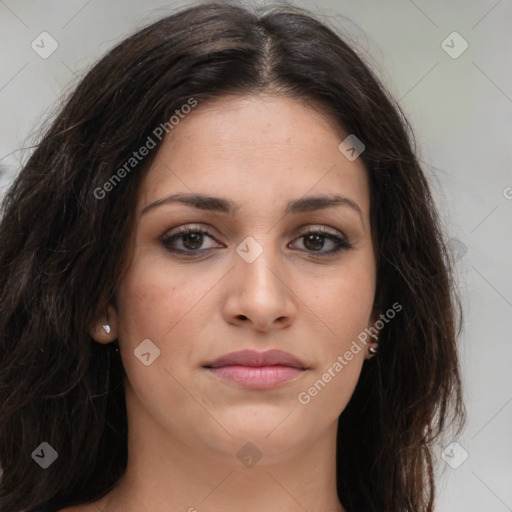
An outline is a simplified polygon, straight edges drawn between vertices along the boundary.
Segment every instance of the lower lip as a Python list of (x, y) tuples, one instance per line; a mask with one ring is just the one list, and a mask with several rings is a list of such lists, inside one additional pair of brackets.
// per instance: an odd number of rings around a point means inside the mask
[(305, 371), (294, 367), (277, 365), (271, 366), (253, 367), (237, 365), (228, 365), (226, 366), (211, 368), (207, 368), (211, 373), (220, 378), (227, 381), (233, 382), (247, 389), (269, 389), (296, 378)]

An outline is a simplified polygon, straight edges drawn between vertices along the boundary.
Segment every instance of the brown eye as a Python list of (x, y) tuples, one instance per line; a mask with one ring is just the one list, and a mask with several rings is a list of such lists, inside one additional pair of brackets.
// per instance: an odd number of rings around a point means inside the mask
[(321, 235), (315, 234), (310, 234), (302, 238), (304, 238), (304, 245), (305, 245), (307, 249), (314, 250), (318, 250), (322, 249), (325, 244), (326, 238), (326, 237)]
[(186, 249), (199, 249), (203, 243), (203, 234), (198, 232), (194, 232), (196, 233), (191, 233), (182, 235), (183, 244)]
[[(347, 250), (352, 248), (352, 244), (344, 237), (339, 236), (327, 231), (324, 229), (315, 229), (302, 234), (297, 240), (303, 240), (302, 244), (307, 252), (313, 253), (317, 253), (321, 256), (327, 256), (335, 254), (342, 250)], [(325, 250), (326, 246), (331, 249)]]
[(214, 237), (205, 228), (185, 227), (170, 235), (167, 235), (161, 238), (161, 242), (167, 250), (171, 252), (192, 255), (200, 254), (210, 249), (215, 248), (215, 246), (211, 246), (204, 247), (208, 239), (215, 241)]

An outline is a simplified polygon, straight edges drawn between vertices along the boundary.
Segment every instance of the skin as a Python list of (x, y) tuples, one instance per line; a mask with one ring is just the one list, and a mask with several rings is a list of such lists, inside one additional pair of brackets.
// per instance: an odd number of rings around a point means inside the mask
[[(90, 333), (101, 344), (118, 339), (127, 378), (125, 385), (129, 427), (127, 472), (116, 488), (96, 503), (67, 510), (218, 512), (222, 510), (343, 512), (336, 493), (335, 451), (337, 422), (355, 388), (370, 345), (365, 345), (307, 405), (300, 404), (297, 397), (319, 379), (378, 316), (372, 309), (375, 294), (376, 268), (370, 228), (370, 203), (368, 174), (360, 158), (350, 162), (337, 148), (346, 135), (329, 117), (313, 107), (288, 97), (267, 95), (228, 97), (198, 106), (176, 126), (159, 150), (141, 186), (131, 254), (116, 296), (116, 307), (108, 306), (109, 334), (101, 328), (108, 316), (100, 316)], [(222, 354), (243, 349), (263, 350), (277, 348), (295, 355), (309, 366), (296, 379), (269, 390), (248, 390), (216, 378), (202, 366)], [(194, 192), (230, 199), (240, 205), (235, 215), (202, 210), (178, 203), (159, 205), (142, 214), (146, 206), (170, 194)], [(360, 213), (345, 204), (304, 213), (282, 214), (287, 202), (310, 195), (343, 195), (358, 205)], [(210, 229), (214, 239), (204, 235), (202, 244), (184, 237), (175, 241), (174, 246), (193, 253), (195, 247), (209, 249), (196, 258), (173, 254), (161, 242), (162, 236), (186, 225)], [(302, 235), (321, 226), (334, 235), (347, 237), (353, 248), (323, 256), (337, 245), (326, 237), (308, 242)], [(238, 255), (235, 249), (250, 235), (264, 250), (251, 264)], [(160, 348), (160, 356), (146, 367), (133, 352), (147, 338)], [(263, 457), (252, 467), (246, 467), (235, 454), (249, 441)]]

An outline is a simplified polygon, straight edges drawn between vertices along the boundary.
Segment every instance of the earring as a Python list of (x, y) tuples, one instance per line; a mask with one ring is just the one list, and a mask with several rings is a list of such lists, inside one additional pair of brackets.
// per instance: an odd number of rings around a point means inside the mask
[(106, 325), (102, 325), (102, 327), (108, 335), (110, 333), (111, 329), (110, 325), (108, 324), (104, 324)]
[(378, 336), (374, 334), (370, 334), (371, 336), (375, 341), (374, 340), (375, 347), (370, 346), (368, 349), (370, 356), (366, 359), (371, 359), (372, 357), (378, 353)]

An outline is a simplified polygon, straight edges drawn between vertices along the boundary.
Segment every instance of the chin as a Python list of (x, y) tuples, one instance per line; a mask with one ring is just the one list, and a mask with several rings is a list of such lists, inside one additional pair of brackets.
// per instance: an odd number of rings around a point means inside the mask
[(281, 410), (281, 414), (271, 413), (266, 414), (262, 411), (252, 420), (245, 416), (231, 417), (229, 421), (225, 418), (216, 417), (230, 434), (232, 438), (227, 435), (222, 437), (227, 443), (227, 447), (231, 454), (234, 447), (236, 451), (248, 442), (254, 443), (260, 450), (275, 453), (286, 451), (298, 445), (310, 442), (315, 435), (305, 422), (298, 422), (291, 411)]

